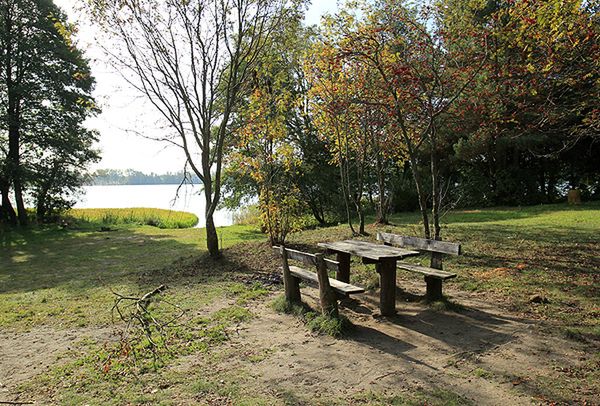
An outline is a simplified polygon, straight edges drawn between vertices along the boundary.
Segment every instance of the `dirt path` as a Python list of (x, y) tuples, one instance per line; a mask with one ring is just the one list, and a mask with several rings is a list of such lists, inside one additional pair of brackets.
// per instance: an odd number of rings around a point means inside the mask
[(81, 340), (88, 339), (102, 342), (112, 339), (112, 330), (108, 328), (86, 328), (63, 330), (58, 330), (48, 326), (34, 328), (27, 332), (12, 332), (0, 330), (0, 401), (9, 400), (14, 400), (14, 392), (18, 385), (27, 381), (36, 376), (45, 372), (50, 368), (61, 364), (62, 357), (66, 352), (79, 349)]

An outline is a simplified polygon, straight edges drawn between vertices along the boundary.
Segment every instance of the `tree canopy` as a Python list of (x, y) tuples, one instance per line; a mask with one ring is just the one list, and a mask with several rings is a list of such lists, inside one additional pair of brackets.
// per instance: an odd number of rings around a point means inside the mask
[[(65, 15), (49, 0), (3, 0), (0, 4), (0, 190), (2, 197), (0, 217), (3, 221), (25, 225), (28, 221), (25, 202), (29, 199), (35, 207), (38, 219), (42, 222), (56, 212), (73, 203), (73, 196), (84, 180), (87, 165), (99, 158), (92, 147), (97, 135), (83, 126), (85, 119), (98, 111), (92, 96), (94, 81), (87, 61), (75, 43), (74, 36), (76, 27), (68, 23)], [(16, 213), (13, 207), (13, 200), (16, 205)]]

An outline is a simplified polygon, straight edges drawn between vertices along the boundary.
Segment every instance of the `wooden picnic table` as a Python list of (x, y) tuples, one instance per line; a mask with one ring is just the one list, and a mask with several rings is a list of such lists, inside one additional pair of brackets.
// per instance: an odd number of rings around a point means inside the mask
[(390, 246), (363, 241), (355, 240), (344, 240), (344, 241), (320, 243), (317, 246), (326, 248), (328, 252), (336, 254), (336, 260), (340, 263), (336, 278), (342, 282), (349, 283), (350, 275), (350, 259), (352, 254), (363, 259), (363, 263), (374, 263), (380, 276), (380, 308), (381, 314), (387, 316), (395, 314), (396, 288), (396, 264), (398, 260), (411, 256), (419, 255), (419, 252)]

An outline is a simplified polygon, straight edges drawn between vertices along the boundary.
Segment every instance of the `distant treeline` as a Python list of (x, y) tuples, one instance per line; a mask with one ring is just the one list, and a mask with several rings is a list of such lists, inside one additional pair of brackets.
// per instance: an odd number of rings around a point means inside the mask
[[(109, 169), (98, 169), (92, 176), (88, 185), (143, 185), (166, 184), (177, 184), (181, 183), (185, 176), (183, 170), (175, 173), (168, 172), (165, 174), (158, 174), (154, 173), (146, 174), (142, 172), (130, 169), (125, 170)], [(191, 183), (198, 184), (200, 181), (197, 176), (188, 174), (187, 183)]]

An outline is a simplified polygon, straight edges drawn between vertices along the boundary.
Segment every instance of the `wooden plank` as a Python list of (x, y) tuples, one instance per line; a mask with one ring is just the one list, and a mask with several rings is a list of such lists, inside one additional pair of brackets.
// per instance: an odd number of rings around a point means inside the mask
[[(349, 294), (364, 293), (365, 289), (361, 287), (356, 286), (345, 283), (329, 277), (329, 282), (332, 288), (344, 294)], [(318, 275), (315, 273), (299, 267), (294, 266), (290, 266), (290, 273), (295, 276), (302, 279), (318, 284)]]
[(433, 302), (434, 301), (438, 301), (443, 299), (442, 286), (442, 280), (440, 279), (428, 276), (425, 276), (426, 288), (426, 297), (427, 301)]
[(453, 255), (461, 255), (461, 246), (460, 244), (444, 241), (440, 241), (415, 237), (409, 236), (404, 236), (388, 233), (377, 232), (377, 239), (386, 243), (396, 245), (402, 247), (409, 247), (424, 251), (435, 252)]
[(398, 268), (412, 272), (419, 273), (431, 277), (444, 280), (454, 278), (458, 275), (428, 267), (410, 264), (404, 263), (398, 263), (397, 266)]
[(359, 257), (366, 258), (376, 261), (379, 261), (383, 259), (401, 259), (410, 256), (419, 255), (419, 252), (380, 244), (357, 240), (345, 240), (345, 241), (321, 243), (317, 245), (335, 252), (345, 252)]
[(282, 247), (279, 248), (282, 260), (283, 276), (285, 295), (286, 301), (293, 303), (301, 303), (301, 295), (299, 285), (299, 280), (291, 275), (288, 262), (287, 251)]
[[(307, 265), (317, 266), (316, 258), (314, 254), (304, 252), (288, 248), (286, 248), (288, 259), (292, 259), (303, 263)], [(324, 259), (327, 269), (332, 271), (339, 272), (339, 262), (332, 260), (328, 259)], [(280, 246), (273, 246), (273, 251), (280, 255)]]

